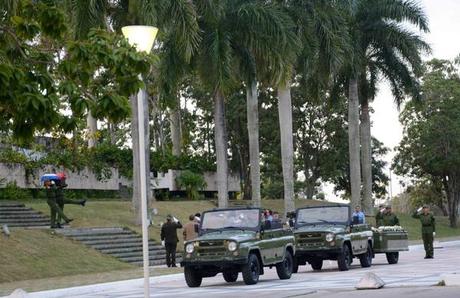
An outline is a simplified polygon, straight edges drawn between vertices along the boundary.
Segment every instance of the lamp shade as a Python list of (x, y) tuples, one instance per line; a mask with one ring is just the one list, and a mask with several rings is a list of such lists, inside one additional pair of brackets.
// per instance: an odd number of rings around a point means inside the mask
[(122, 27), (122, 31), (123, 35), (127, 38), (130, 44), (136, 47), (137, 51), (141, 52), (142, 51), (148, 53), (150, 52), (154, 42), (156, 36), (158, 31), (158, 28), (150, 26), (133, 25), (129, 26)]

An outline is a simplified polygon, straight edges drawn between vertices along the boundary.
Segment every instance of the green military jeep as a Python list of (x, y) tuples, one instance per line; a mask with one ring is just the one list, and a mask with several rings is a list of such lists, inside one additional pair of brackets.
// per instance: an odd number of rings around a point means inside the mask
[(277, 273), (280, 279), (289, 279), (292, 273), (295, 250), (294, 237), (290, 229), (284, 229), (281, 223), (273, 221), (269, 224), (261, 221), (261, 208), (233, 208), (229, 209), (214, 209), (203, 213), (200, 228), (200, 237), (184, 244), (184, 253), (181, 265), (184, 269), (185, 280), (189, 287), (200, 287), (203, 277), (213, 277), (222, 271), (225, 282), (236, 282), (240, 271), (246, 285), (257, 284), (260, 275), (264, 274), (264, 267), (276, 267)]
[(373, 245), (373, 234), (371, 228), (366, 224), (352, 224), (351, 217), (351, 213), (349, 205), (339, 204), (329, 205), (301, 208), (296, 210), (296, 215), (294, 228), (294, 232), (296, 243), (296, 249), (293, 272), (296, 273), (299, 265), (304, 265), (308, 262), (314, 270), (321, 270), (323, 264), (323, 260), (337, 260), (339, 270), (344, 271), (349, 270), (354, 257), (359, 258), (362, 267), (370, 267), (372, 263), (373, 253), (372, 249)]

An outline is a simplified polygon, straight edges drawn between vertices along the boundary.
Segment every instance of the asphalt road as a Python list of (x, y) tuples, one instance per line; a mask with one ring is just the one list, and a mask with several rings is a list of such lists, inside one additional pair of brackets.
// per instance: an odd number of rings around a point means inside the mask
[[(392, 265), (387, 264), (385, 255), (377, 255), (371, 268), (361, 268), (356, 258), (349, 272), (339, 272), (335, 261), (325, 261), (322, 271), (313, 271), (309, 265), (299, 267), (299, 273), (295, 274), (288, 280), (279, 280), (275, 269), (266, 269), (258, 284), (251, 286), (247, 286), (243, 283), (241, 273), (237, 282), (230, 284), (225, 282), (220, 273), (216, 277), (203, 279), (201, 288), (188, 288), (182, 274), (166, 276), (151, 279), (151, 297), (213, 297), (217, 298), (230, 297), (322, 297), (326, 298), (345, 297), (351, 297), (355, 298), (372, 296), (372, 298), (389, 297), (415, 297), (419, 298), (430, 297), (460, 297), (460, 287), (443, 287), (435, 286), (442, 278), (442, 274), (460, 274), (460, 241), (444, 242), (441, 248), (435, 249), (435, 258), (430, 260), (423, 259), (424, 253), (422, 246), (412, 246), (410, 252), (401, 252), (398, 264)], [(132, 280), (65, 289), (50, 291), (31, 293), (29, 297), (114, 297), (119, 298), (143, 297), (142, 279)], [(382, 279), (386, 284), (384, 288), (378, 290), (358, 291), (353, 288), (366, 272), (373, 272)]]

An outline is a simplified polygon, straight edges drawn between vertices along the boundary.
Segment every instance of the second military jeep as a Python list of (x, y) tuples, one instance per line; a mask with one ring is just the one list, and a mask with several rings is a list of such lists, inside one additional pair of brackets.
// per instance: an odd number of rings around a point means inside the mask
[(349, 205), (339, 204), (334, 205), (329, 205), (301, 208), (296, 210), (296, 217), (294, 229), (294, 233), (296, 241), (296, 247), (295, 262), (293, 272), (296, 273), (299, 265), (304, 265), (308, 262), (314, 270), (321, 270), (323, 264), (323, 260), (336, 260), (339, 270), (344, 271), (349, 269), (354, 257), (358, 257), (362, 267), (370, 267), (372, 263), (373, 253), (372, 249), (373, 245), (373, 234), (371, 228), (366, 224), (352, 224), (351, 218), (351, 214)]
[(196, 239), (184, 243), (184, 253), (181, 265), (184, 269), (185, 280), (189, 287), (200, 287), (203, 277), (211, 277), (223, 272), (223, 279), (228, 282), (235, 282), (241, 271), (245, 284), (257, 284), (260, 275), (264, 274), (264, 267), (276, 267), (277, 273), (280, 279), (290, 279), (293, 267), (293, 257), (295, 253), (294, 237), (290, 229), (284, 229), (280, 222), (265, 223), (261, 219), (261, 210), (257, 208), (233, 208), (229, 209), (216, 209), (204, 212), (202, 216), (200, 228), (200, 236)]

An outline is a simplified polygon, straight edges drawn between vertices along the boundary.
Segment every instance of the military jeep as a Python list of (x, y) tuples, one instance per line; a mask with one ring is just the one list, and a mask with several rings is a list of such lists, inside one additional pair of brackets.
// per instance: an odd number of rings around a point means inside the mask
[(257, 283), (260, 275), (264, 275), (264, 267), (276, 267), (277, 274), (280, 279), (289, 279), (292, 273), (293, 263), (293, 257), (295, 253), (294, 237), (290, 228), (284, 228), (280, 222), (261, 222), (261, 208), (232, 208), (230, 209), (216, 209), (204, 212), (201, 221), (199, 237), (184, 244), (184, 253), (181, 265), (184, 269), (185, 280), (189, 287), (199, 287), (204, 277), (212, 277), (222, 272), (225, 281), (230, 283), (236, 281), (241, 271), (245, 284), (250, 285)]
[(337, 264), (340, 271), (344, 271), (349, 270), (354, 258), (358, 258), (362, 267), (370, 267), (372, 263), (373, 253), (372, 249), (373, 245), (373, 234), (371, 228), (366, 224), (353, 224), (351, 218), (350, 206), (341, 204), (329, 205), (301, 208), (296, 210), (294, 232), (296, 243), (296, 249), (293, 272), (297, 273), (299, 265), (304, 265), (308, 262), (314, 270), (322, 270), (323, 260), (337, 260)]

